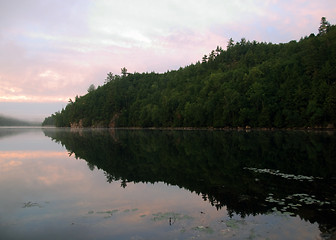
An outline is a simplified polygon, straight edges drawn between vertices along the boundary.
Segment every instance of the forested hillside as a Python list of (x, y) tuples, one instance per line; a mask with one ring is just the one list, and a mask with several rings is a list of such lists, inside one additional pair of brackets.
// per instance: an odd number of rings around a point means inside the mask
[(39, 126), (41, 123), (25, 121), (23, 120), (15, 119), (13, 118), (0, 115), (0, 126)]
[(251, 42), (243, 39), (235, 43), (231, 38), (225, 51), (220, 47), (203, 57), (202, 61), (174, 71), (169, 71), (163, 74), (153, 73), (128, 73), (124, 67), (121, 76), (109, 73), (104, 85), (97, 88), (90, 87), (87, 94), (70, 101), (66, 108), (45, 119), (44, 125), (53, 124), (59, 127), (68, 126), (88, 127), (92, 126), (109, 127), (243, 127), (318, 127), (336, 126), (336, 26), (324, 25), (322, 20), (318, 35), (312, 34), (298, 41), (294, 41), (284, 44), (260, 43), (255, 41)]

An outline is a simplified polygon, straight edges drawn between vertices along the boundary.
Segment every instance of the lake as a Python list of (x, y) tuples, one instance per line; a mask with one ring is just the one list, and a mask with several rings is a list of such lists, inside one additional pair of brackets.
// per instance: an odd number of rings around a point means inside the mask
[(0, 128), (0, 239), (226, 239), (336, 239), (336, 132), (277, 131), (216, 131), (194, 130), (185, 131), (161, 130), (18, 128)]

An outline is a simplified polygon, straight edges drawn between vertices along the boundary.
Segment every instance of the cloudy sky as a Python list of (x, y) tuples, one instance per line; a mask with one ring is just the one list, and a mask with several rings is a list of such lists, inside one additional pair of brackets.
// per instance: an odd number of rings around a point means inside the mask
[(225, 48), (230, 37), (237, 41), (244, 37), (248, 40), (277, 43), (298, 40), (303, 36), (318, 32), (321, 17), (325, 16), (331, 24), (336, 24), (336, 0), (330, 0), (182, 0), (46, 0), (0, 0), (0, 114), (32, 120), (40, 120), (66, 106), (69, 99), (86, 93), (90, 84), (102, 85), (108, 71), (119, 75), (121, 67), (126, 67), (129, 72), (164, 72), (194, 63), (219, 45)]

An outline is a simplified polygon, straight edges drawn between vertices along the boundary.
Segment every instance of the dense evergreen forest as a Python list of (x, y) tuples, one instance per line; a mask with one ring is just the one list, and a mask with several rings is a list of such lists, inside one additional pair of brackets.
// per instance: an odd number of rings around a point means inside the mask
[[(106, 130), (102, 129), (90, 130), (49, 129), (43, 129), (44, 134), (63, 146), (68, 150), (70, 156), (87, 161), (88, 167), (92, 170), (96, 168), (103, 170), (108, 182), (120, 181), (121, 187), (127, 187), (128, 183), (137, 183), (141, 182), (150, 183), (163, 182), (169, 185), (175, 185), (201, 195), (204, 200), (209, 202), (218, 209), (224, 207), (228, 210), (229, 214), (236, 213), (243, 217), (250, 215), (269, 213), (273, 207), (283, 208), (282, 203), (270, 202), (266, 200), (269, 193), (274, 193), (274, 198), (279, 199), (287, 198), (287, 204), (297, 205), (297, 199), (288, 199), (287, 197), (297, 193), (314, 195), (332, 202), (335, 197), (335, 178), (336, 162), (334, 161), (336, 152), (336, 139), (334, 135), (326, 133), (322, 134), (290, 131), (173, 131), (116, 129)], [(311, 203), (306, 204), (300, 201), (300, 207), (291, 210), (296, 215), (308, 221), (318, 223), (322, 229), (332, 229), (335, 225), (336, 212), (330, 211), (330, 205), (320, 205), (314, 209)], [(288, 173), (281, 176), (275, 174), (261, 174), (247, 169), (254, 168), (264, 170), (273, 169), (275, 173)], [(291, 176), (312, 176), (305, 179), (295, 180)]]
[(123, 67), (121, 76), (108, 73), (104, 85), (96, 88), (91, 84), (86, 95), (70, 99), (68, 105), (60, 111), (45, 119), (43, 125), (55, 125), (59, 127), (68, 127), (72, 126), (85, 127), (212, 127), (216, 128), (229, 127), (264, 127), (271, 128), (332, 127), (336, 126), (336, 26), (329, 23), (322, 17), (318, 35), (311, 34), (297, 41), (281, 44), (248, 41), (244, 38), (237, 42), (230, 40), (225, 51), (219, 46), (200, 61), (175, 71), (170, 71), (163, 73), (127, 73), (127, 69)]

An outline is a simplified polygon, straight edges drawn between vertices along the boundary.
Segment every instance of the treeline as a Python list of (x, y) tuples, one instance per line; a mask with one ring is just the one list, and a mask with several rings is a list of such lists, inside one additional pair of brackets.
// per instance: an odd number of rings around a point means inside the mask
[(26, 121), (13, 118), (0, 115), (0, 126), (40, 126), (41, 124), (42, 123), (32, 122)]
[[(44, 134), (66, 148), (70, 156), (87, 161), (88, 167), (92, 170), (96, 168), (103, 170), (108, 182), (119, 181), (122, 187), (127, 187), (128, 183), (137, 183), (141, 182), (150, 183), (163, 182), (169, 185), (175, 185), (201, 195), (204, 200), (219, 208), (225, 207), (230, 212), (244, 216), (252, 214), (269, 213), (273, 207), (284, 208), (279, 204), (265, 201), (269, 193), (274, 193), (274, 198), (283, 199), (298, 192), (316, 196), (320, 199), (334, 199), (334, 189), (336, 164), (335, 160), (336, 148), (336, 137), (331, 134), (321, 134), (302, 132), (270, 131), (170, 131), (132, 130), (80, 130), (75, 131), (67, 129), (62, 130), (44, 129)], [(335, 212), (330, 211), (331, 205), (325, 209), (320, 205), (312, 208), (311, 204), (302, 204), (294, 213), (307, 221), (329, 224), (334, 227)], [(269, 174), (259, 174), (246, 169), (251, 167), (277, 170), (281, 173), (298, 176), (314, 176), (314, 182), (293, 180)], [(293, 199), (285, 204), (296, 204), (297, 200)]]
[(44, 124), (53, 124), (59, 127), (77, 126), (82, 127), (202, 127), (274, 127), (278, 128), (293, 127), (319, 127), (336, 126), (336, 25), (331, 26), (323, 17), (318, 35), (312, 35), (284, 44), (261, 43), (255, 41), (251, 42), (244, 39), (235, 43), (231, 38), (225, 51), (220, 47), (203, 57), (202, 61), (174, 71), (169, 71), (163, 74), (153, 73), (127, 73), (127, 69), (123, 67), (121, 76), (108, 74), (105, 84), (96, 89), (90, 86), (87, 94), (70, 101), (66, 108), (45, 119)]

